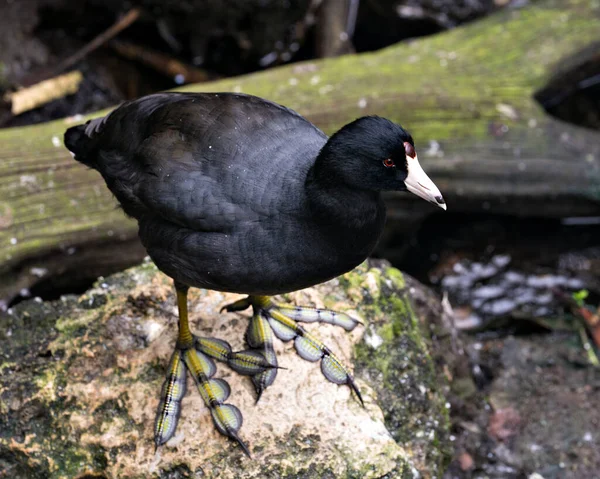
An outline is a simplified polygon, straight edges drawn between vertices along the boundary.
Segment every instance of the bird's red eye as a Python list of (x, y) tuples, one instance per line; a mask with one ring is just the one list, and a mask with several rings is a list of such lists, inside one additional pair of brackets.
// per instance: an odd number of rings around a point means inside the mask
[(388, 159), (383, 160), (383, 165), (387, 168), (393, 167), (395, 166), (395, 162), (390, 158), (386, 158)]
[(404, 142), (405, 152), (407, 156), (411, 158), (415, 158), (416, 154), (416, 152), (413, 145), (412, 144), (408, 142)]

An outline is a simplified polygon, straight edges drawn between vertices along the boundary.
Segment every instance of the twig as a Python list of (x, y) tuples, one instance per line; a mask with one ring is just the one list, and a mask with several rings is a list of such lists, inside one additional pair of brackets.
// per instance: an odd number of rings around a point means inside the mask
[(160, 35), (173, 51), (180, 52), (182, 48), (181, 43), (177, 39), (171, 32), (168, 22), (163, 18), (159, 18), (156, 22), (157, 28)]
[(136, 7), (131, 9), (122, 17), (106, 30), (100, 34), (72, 55), (68, 57), (51, 70), (41, 71), (29, 77), (25, 80), (21, 82), (25, 87), (37, 83), (46, 78), (55, 76), (79, 62), (89, 54), (114, 37), (137, 20), (141, 13), (141, 9)]
[(350, 0), (350, 4), (349, 6), (346, 27), (346, 33), (349, 40), (353, 37), (356, 26), (357, 19), (360, 0)]
[(582, 319), (590, 334), (596, 346), (600, 348), (600, 307), (597, 308), (595, 313), (586, 307), (583, 302), (579, 303), (571, 296), (558, 289), (553, 289), (553, 293), (562, 301), (569, 305), (572, 313), (577, 317)]
[(318, 58), (331, 57), (338, 56), (347, 53), (352, 50), (352, 46), (348, 32), (348, 28), (351, 27), (353, 33), (358, 3), (356, 0), (324, 0), (319, 9), (316, 33), (316, 49)]
[(584, 327), (582, 325), (579, 329), (579, 333), (583, 344), (583, 347), (587, 354), (589, 362), (596, 367), (600, 367), (600, 361), (594, 350), (593, 346), (590, 342), (587, 334)]
[(585, 307), (576, 307), (578, 308), (573, 308), (573, 312), (582, 318), (584, 321), (596, 346), (600, 347), (600, 309), (595, 314), (591, 311)]
[(112, 40), (109, 45), (113, 49), (120, 55), (128, 59), (134, 60), (144, 64), (175, 80), (179, 84), (201, 82), (205, 82), (212, 78), (204, 71), (181, 62), (163, 53), (158, 52), (124, 41)]
[(289, 61), (292, 57), (294, 53), (300, 49), (301, 45), (305, 42), (308, 29), (316, 23), (316, 15), (320, 7), (324, 0), (311, 0), (303, 18), (294, 25), (293, 32), (293, 38), (284, 50), (275, 50), (268, 53), (259, 60), (260, 67), (265, 67), (278, 64)]
[(83, 78), (82, 74), (77, 70), (41, 82), (29, 87), (5, 95), (5, 100), (11, 101), (11, 111), (13, 115), (18, 115), (22, 113), (36, 108), (52, 101), (74, 93), (76, 93)]

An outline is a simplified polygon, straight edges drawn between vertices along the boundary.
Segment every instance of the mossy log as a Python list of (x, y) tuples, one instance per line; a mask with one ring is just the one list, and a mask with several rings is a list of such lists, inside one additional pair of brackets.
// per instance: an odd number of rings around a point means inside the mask
[[(245, 419), (240, 434), (248, 443), (254, 459), (246, 459), (238, 445), (216, 432), (209, 413), (190, 378), (176, 435), (154, 455), (153, 422), (165, 369), (176, 338), (175, 305), (172, 282), (149, 262), (108, 278), (79, 298), (69, 296), (53, 302), (26, 301), (0, 317), (0, 476), (17, 479), (202, 477), (209, 478), (439, 478), (450, 456), (450, 425), (444, 392), (447, 382), (434, 367), (423, 322), (430, 308), (413, 309), (411, 299), (415, 289), (425, 294), (425, 287), (407, 278), (384, 262), (363, 265), (331, 282), (287, 295), (285, 302), (344, 310), (365, 322), (351, 333), (329, 325), (307, 324), (309, 330), (331, 346), (346, 364), (351, 365), (366, 404), (363, 409), (347, 387), (327, 382), (317, 364), (299, 359), (294, 349), (277, 340), (275, 346), (282, 370), (257, 404), (251, 381), (219, 365), (217, 376), (227, 379), (233, 391), (229, 401), (239, 407)], [(202, 336), (217, 336), (230, 342), (236, 350), (243, 348), (242, 340), (250, 312), (219, 313), (221, 306), (241, 296), (196, 289), (190, 291), (190, 321), (195, 332)]]
[[(548, 1), (513, 10), (505, 10), (483, 20), (443, 34), (393, 46), (378, 52), (292, 65), (241, 77), (185, 87), (189, 91), (239, 91), (263, 96), (296, 109), (329, 133), (356, 117), (375, 113), (399, 122), (413, 132), (423, 165), (444, 194), (451, 212), (483, 211), (504, 214), (554, 217), (600, 214), (600, 134), (559, 121), (547, 115), (534, 99), (536, 91), (595, 57), (600, 3), (584, 0)], [(40, 275), (81, 274), (87, 269), (101, 271), (107, 256), (117, 265), (139, 260), (144, 253), (135, 238), (137, 226), (120, 212), (99, 175), (75, 163), (62, 145), (62, 133), (74, 120), (63, 120), (37, 126), (0, 131), (0, 298), (9, 298), (22, 288), (37, 283)], [(435, 212), (435, 208), (406, 194), (391, 194), (387, 197), (390, 208), (389, 221), (402, 227)]]

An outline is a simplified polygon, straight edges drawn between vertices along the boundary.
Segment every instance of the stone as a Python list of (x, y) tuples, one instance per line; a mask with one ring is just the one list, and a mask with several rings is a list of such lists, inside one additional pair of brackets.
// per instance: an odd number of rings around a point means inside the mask
[[(176, 436), (154, 453), (153, 422), (166, 367), (175, 342), (177, 317), (172, 282), (148, 262), (97, 282), (95, 287), (80, 297), (68, 296), (52, 302), (25, 301), (0, 317), (0, 477), (25, 478), (182, 478), (187, 477), (218, 478), (440, 478), (449, 457), (449, 425), (444, 388), (428, 350), (428, 340), (411, 306), (409, 290), (422, 286), (412, 280), (408, 289), (404, 275), (384, 262), (365, 263), (348, 273), (327, 283), (280, 297), (278, 301), (345, 311), (364, 322), (351, 333), (329, 325), (307, 324), (306, 328), (322, 339), (352, 369), (365, 401), (364, 409), (345, 386), (333, 385), (323, 377), (318, 364), (300, 360), (290, 343), (275, 342), (281, 371), (256, 405), (252, 382), (219, 364), (216, 376), (228, 380), (233, 392), (228, 402), (237, 405), (245, 419), (239, 435), (248, 443), (253, 459), (246, 458), (238, 446), (217, 432), (190, 377)], [(190, 322), (195, 335), (225, 338), (235, 350), (244, 349), (243, 335), (250, 312), (218, 313), (221, 307), (241, 296), (191, 288), (189, 296)]]

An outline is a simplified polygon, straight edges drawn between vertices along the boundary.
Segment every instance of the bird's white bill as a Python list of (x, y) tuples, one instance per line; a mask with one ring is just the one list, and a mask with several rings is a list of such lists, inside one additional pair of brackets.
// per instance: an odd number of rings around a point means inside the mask
[(407, 157), (407, 168), (408, 174), (404, 182), (408, 190), (412, 193), (436, 205), (445, 210), (447, 209), (446, 204), (438, 188), (423, 170), (418, 160), (417, 156), (413, 157), (415, 158)]

